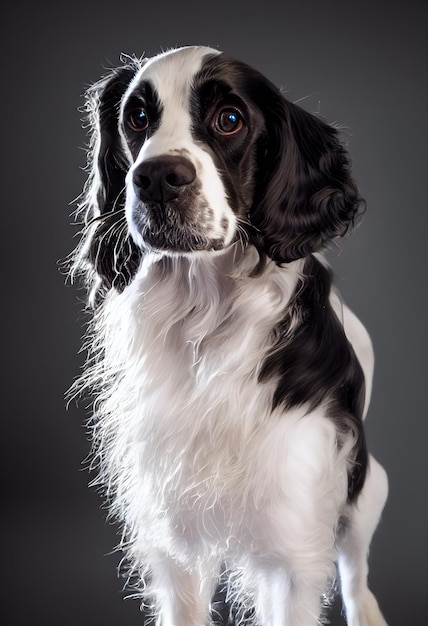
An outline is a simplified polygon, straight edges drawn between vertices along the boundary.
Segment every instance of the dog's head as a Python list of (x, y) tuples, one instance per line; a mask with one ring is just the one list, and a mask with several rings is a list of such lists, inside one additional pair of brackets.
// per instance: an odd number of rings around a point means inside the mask
[(122, 289), (132, 280), (144, 252), (154, 251), (170, 255), (204, 253), (224, 250), (237, 242), (254, 244), (262, 258), (269, 257), (278, 263), (287, 263), (320, 249), (326, 242), (347, 232), (361, 210), (362, 203), (350, 172), (349, 159), (335, 129), (286, 100), (279, 90), (257, 71), (210, 48), (188, 47), (175, 50), (144, 60), (130, 59), (128, 63), (114, 70), (88, 91), (87, 102), (92, 134), (90, 161), (91, 172), (82, 204), (87, 211), (88, 230), (79, 256), (93, 269), (104, 289)]

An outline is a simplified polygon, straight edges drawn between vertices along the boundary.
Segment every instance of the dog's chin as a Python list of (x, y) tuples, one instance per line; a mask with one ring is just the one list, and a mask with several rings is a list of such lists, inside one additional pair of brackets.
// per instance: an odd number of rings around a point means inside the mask
[(188, 231), (184, 229), (166, 229), (155, 232), (151, 231), (147, 228), (140, 231), (135, 242), (144, 252), (152, 252), (175, 256), (180, 255), (190, 255), (200, 253), (219, 252), (224, 250), (229, 247), (223, 239), (210, 238), (204, 235)]

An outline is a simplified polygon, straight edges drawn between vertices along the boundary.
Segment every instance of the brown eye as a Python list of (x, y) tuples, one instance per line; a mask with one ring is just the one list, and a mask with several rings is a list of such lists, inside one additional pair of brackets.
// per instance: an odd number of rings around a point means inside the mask
[(137, 132), (141, 132), (147, 129), (148, 125), (148, 118), (146, 113), (143, 108), (138, 108), (129, 112), (127, 119), (128, 124), (131, 129)]
[(241, 114), (238, 109), (232, 108), (224, 108), (219, 111), (215, 120), (215, 128), (220, 134), (225, 135), (231, 135), (236, 133), (242, 129), (244, 122)]

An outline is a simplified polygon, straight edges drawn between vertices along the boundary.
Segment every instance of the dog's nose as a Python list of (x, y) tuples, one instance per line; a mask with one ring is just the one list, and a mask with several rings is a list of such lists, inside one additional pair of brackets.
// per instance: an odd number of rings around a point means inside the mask
[(180, 190), (194, 182), (196, 178), (196, 170), (193, 164), (184, 157), (178, 156), (165, 155), (157, 157), (150, 158), (142, 162), (135, 170), (133, 174), (133, 180), (134, 184), (138, 189), (139, 195), (141, 200), (160, 202), (164, 202), (172, 200), (178, 197)]

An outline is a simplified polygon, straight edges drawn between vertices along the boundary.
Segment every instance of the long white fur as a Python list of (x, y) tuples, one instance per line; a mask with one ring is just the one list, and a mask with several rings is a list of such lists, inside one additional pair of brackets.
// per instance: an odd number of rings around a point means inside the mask
[[(322, 595), (335, 573), (335, 560), (339, 561), (349, 626), (383, 626), (387, 625), (367, 585), (367, 550), (386, 498), (387, 486), (384, 470), (371, 458), (368, 479), (355, 507), (347, 504), (347, 460), (353, 440), (338, 447), (334, 423), (326, 418), (322, 405), (307, 415), (307, 406), (285, 413), (281, 407), (270, 411), (275, 382), (260, 384), (257, 379), (262, 356), (270, 346), (272, 328), (280, 321), (302, 275), (303, 260), (280, 268), (270, 261), (259, 277), (249, 277), (258, 257), (253, 247), (229, 246), (226, 239), (224, 252), (179, 256), (147, 253), (133, 282), (120, 295), (112, 289), (95, 316), (88, 343), (90, 352), (87, 369), (80, 383), (97, 390), (93, 421), (94, 461), (99, 467), (99, 482), (105, 487), (112, 514), (124, 524), (122, 544), (133, 572), (142, 582), (141, 594), (154, 600), (158, 624), (165, 626), (204, 626), (221, 563), (230, 569), (233, 601), (239, 597), (254, 606), (261, 626), (313, 626), (319, 622)], [(135, 161), (185, 148), (197, 166), (206, 196), (219, 221), (226, 216), (232, 233), (237, 227), (220, 178), (208, 153), (192, 141), (186, 91), (207, 50), (190, 48), (149, 61), (135, 80), (150, 76), (163, 102), (165, 119)], [(370, 391), (374, 357), (368, 334), (354, 315), (332, 293), (332, 303), (361, 362)], [(130, 173), (127, 180), (127, 210), (129, 229), (137, 244), (143, 245), (132, 222), (133, 185)], [(336, 542), (340, 516), (350, 519), (343, 541)]]

